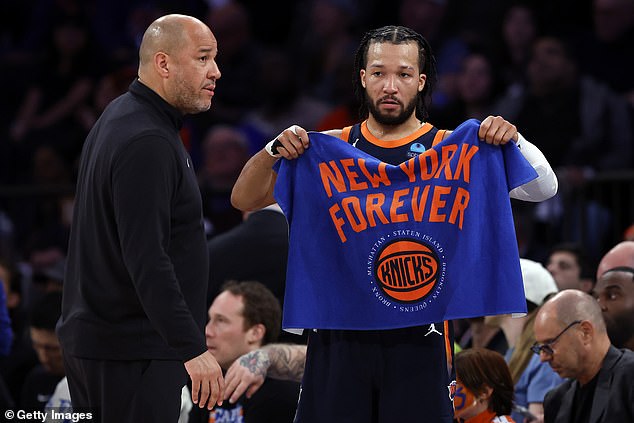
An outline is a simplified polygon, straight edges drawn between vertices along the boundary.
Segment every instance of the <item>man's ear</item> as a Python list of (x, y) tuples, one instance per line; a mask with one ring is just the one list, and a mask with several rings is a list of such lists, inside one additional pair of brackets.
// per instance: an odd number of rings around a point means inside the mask
[(421, 73), (419, 76), (418, 91), (421, 92), (422, 92), (426, 83), (426, 75)]
[(247, 334), (247, 342), (251, 344), (257, 343), (261, 343), (265, 335), (266, 331), (266, 328), (262, 323), (254, 325), (248, 329)]
[(366, 73), (365, 69), (361, 69), (360, 72), (360, 78), (361, 84), (363, 88), (366, 88), (366, 84), (365, 79)]
[(154, 56), (154, 66), (157, 72), (161, 78), (167, 78), (169, 75), (169, 65), (168, 67), (169, 60), (169, 56), (165, 53), (161, 52), (157, 52)]

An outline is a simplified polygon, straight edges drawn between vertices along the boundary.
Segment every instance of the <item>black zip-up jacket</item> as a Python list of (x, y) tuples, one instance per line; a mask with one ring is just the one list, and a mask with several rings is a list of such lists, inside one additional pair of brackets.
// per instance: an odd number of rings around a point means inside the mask
[(58, 324), (58, 335), (65, 354), (86, 358), (120, 360), (167, 359), (189, 360), (206, 351), (204, 329), (206, 315), (205, 304), (208, 274), (208, 258), (202, 220), (202, 210), (200, 194), (191, 160), (180, 139), (181, 114), (150, 89), (137, 80), (130, 85), (129, 92), (116, 99), (108, 106), (87, 137), (81, 156), (64, 285), (62, 315)]

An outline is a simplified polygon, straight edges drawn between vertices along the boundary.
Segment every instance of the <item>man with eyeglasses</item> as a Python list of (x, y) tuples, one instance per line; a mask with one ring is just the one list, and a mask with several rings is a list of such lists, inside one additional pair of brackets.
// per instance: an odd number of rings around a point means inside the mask
[(543, 305), (536, 317), (534, 327), (536, 343), (530, 349), (539, 355), (541, 360), (549, 363), (555, 372), (568, 380), (548, 393), (544, 400), (544, 423), (595, 423), (634, 422), (634, 352), (626, 349), (620, 350), (611, 345), (603, 318), (600, 306), (593, 297), (578, 290), (564, 290), (553, 297)]

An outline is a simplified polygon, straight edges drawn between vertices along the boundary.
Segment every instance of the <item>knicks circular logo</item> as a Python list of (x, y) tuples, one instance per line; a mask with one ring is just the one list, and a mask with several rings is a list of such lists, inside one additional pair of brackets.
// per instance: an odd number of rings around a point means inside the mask
[(394, 300), (407, 303), (422, 300), (434, 289), (438, 280), (439, 259), (434, 250), (427, 245), (417, 240), (407, 239), (399, 239), (388, 244), (379, 251), (374, 268), (374, 277), (384, 294)]

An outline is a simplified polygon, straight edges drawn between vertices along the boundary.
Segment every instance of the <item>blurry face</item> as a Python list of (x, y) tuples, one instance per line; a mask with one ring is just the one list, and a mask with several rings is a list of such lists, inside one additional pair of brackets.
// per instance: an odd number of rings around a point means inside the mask
[(241, 296), (236, 296), (225, 290), (215, 298), (208, 312), (209, 320), (205, 330), (207, 348), (214, 356), (222, 368), (225, 370), (239, 357), (244, 354), (259, 346), (259, 342), (254, 347), (253, 340), (253, 328), (246, 330), (244, 329), (243, 304)]
[[(581, 373), (583, 365), (583, 352), (582, 343), (580, 339), (580, 324), (575, 324), (569, 328), (553, 343), (549, 345), (553, 352), (551, 355), (544, 352), (539, 353), (541, 362), (548, 362), (552, 369), (563, 378), (574, 378)], [(536, 342), (540, 344), (552, 342), (562, 331), (567, 326), (561, 326), (558, 320), (548, 313), (542, 313), (537, 316), (534, 326), (534, 330)]]
[(547, 266), (547, 270), (551, 273), (559, 289), (559, 290), (570, 289), (580, 289), (580, 275), (581, 269), (576, 260), (575, 256), (571, 253), (561, 251), (563, 252), (554, 252), (549, 258)]
[(228, 178), (232, 184), (238, 176), (249, 157), (247, 147), (242, 144), (242, 140), (237, 138), (235, 134), (231, 133), (215, 133), (205, 140), (204, 148), (205, 158), (205, 168), (208, 176), (221, 179)]
[(612, 271), (603, 275), (597, 282), (595, 289), (596, 296), (602, 310), (608, 333), (610, 339), (614, 345), (620, 348), (624, 348), (629, 340), (634, 338), (634, 285), (633, 274), (629, 272), (616, 271)]
[(490, 65), (484, 57), (480, 55), (474, 54), (465, 58), (461, 71), (458, 78), (458, 88), (462, 99), (467, 103), (486, 101), (490, 94), (492, 83), (492, 78)]
[(217, 49), (216, 39), (206, 26), (191, 24), (183, 36), (186, 41), (180, 50), (170, 56), (169, 66), (170, 72), (173, 76), (166, 89), (167, 94), (171, 104), (183, 113), (193, 114), (209, 110), (214, 92), (216, 81), (221, 75), (215, 60)]
[(550, 85), (562, 82), (571, 75), (571, 71), (574, 66), (566, 56), (564, 49), (558, 40), (549, 38), (545, 38), (536, 42), (533, 49), (531, 60), (529, 64), (528, 73), (532, 82), (539, 85)]
[(424, 87), (426, 76), (420, 73), (418, 62), (418, 48), (416, 42), (411, 42), (404, 44), (393, 44), (387, 43), (373, 43), (369, 45), (367, 57), (367, 67), (360, 71), (362, 85), (365, 89), (366, 101), (371, 115), (378, 123), (386, 125), (398, 125), (407, 121), (414, 113), (418, 94)]
[(507, 44), (512, 47), (523, 48), (527, 48), (535, 38), (536, 34), (536, 27), (532, 13), (528, 8), (521, 6), (515, 6), (509, 10), (505, 18), (503, 26), (503, 33)]
[(61, 348), (57, 337), (53, 331), (43, 329), (31, 328), (30, 333), (33, 347), (37, 354), (39, 361), (46, 369), (46, 370), (55, 375), (64, 375), (63, 359), (62, 358)]

